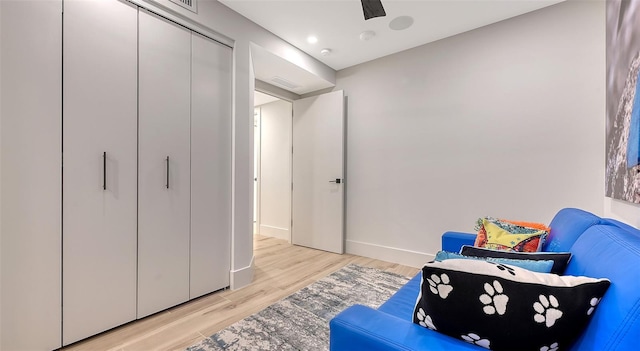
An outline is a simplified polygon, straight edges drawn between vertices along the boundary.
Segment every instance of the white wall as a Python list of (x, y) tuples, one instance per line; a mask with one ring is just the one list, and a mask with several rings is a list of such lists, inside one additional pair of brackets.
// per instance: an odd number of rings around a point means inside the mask
[(530, 221), (549, 222), (554, 214), (563, 207), (579, 207), (598, 214), (603, 214), (604, 174), (605, 59), (604, 2), (569, 1), (476, 30), (337, 72), (337, 89), (344, 89), (348, 97), (348, 129), (347, 252), (418, 266), (440, 249), (440, 235), (447, 230), (472, 231), (476, 218), (487, 215)]
[(640, 229), (640, 205), (628, 202), (605, 197), (604, 202), (604, 215), (607, 217), (614, 218), (627, 223)]
[(280, 100), (259, 106), (261, 113), (261, 142), (260, 171), (260, 234), (290, 241), (291, 205), (291, 147), (292, 117), (292, 105), (289, 101)]

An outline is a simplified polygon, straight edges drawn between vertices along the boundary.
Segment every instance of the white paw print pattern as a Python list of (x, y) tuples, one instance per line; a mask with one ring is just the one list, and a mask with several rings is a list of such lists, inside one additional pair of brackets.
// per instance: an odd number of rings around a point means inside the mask
[(496, 313), (499, 315), (504, 315), (506, 311), (507, 304), (509, 300), (509, 297), (503, 293), (503, 288), (499, 281), (495, 280), (494, 279), (493, 284), (485, 283), (484, 286), (485, 294), (480, 295), (479, 300), (484, 304), (483, 311), (488, 315), (492, 315)]
[(435, 331), (436, 330), (437, 330), (430, 316), (426, 314), (422, 308), (419, 308), (419, 309), (416, 315), (419, 321), (419, 325)]
[(540, 348), (540, 351), (558, 351), (559, 349), (559, 345), (556, 341), (555, 343), (553, 343), (549, 346), (544, 346)]
[(587, 315), (591, 315), (594, 312), (595, 308), (599, 303), (601, 299), (599, 298), (595, 298), (595, 297), (590, 300), (590, 307), (587, 312)]
[(466, 335), (462, 335), (461, 338), (465, 341), (472, 344), (480, 346), (487, 349), (490, 349), (490, 341), (486, 339), (480, 339), (482, 338), (478, 335), (474, 333), (470, 333)]
[(442, 299), (446, 299), (453, 289), (453, 287), (449, 284), (450, 280), (447, 274), (444, 273), (439, 276), (433, 273), (427, 280), (430, 286), (430, 289), (433, 294), (439, 295)]
[(543, 295), (539, 295), (539, 301), (534, 303), (533, 307), (536, 313), (534, 316), (534, 320), (538, 323), (546, 323), (546, 326), (549, 327), (553, 326), (558, 319), (562, 317), (563, 312), (559, 310), (559, 304), (557, 300), (552, 294), (547, 297)]

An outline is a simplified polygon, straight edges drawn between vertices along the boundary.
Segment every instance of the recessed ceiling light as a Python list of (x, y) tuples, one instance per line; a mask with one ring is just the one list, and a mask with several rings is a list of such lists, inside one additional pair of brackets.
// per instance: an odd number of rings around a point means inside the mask
[(328, 48), (325, 48), (320, 51), (321, 55), (325, 56), (329, 56), (332, 52), (332, 50)]
[(367, 31), (363, 31), (359, 36), (360, 40), (365, 41), (369, 40), (375, 36), (376, 34), (375, 32), (370, 30), (365, 30)]
[(410, 16), (399, 16), (392, 20), (389, 24), (389, 28), (393, 30), (403, 30), (408, 28), (412, 26), (414, 19)]
[(314, 36), (310, 36), (307, 38), (307, 42), (311, 44), (314, 44), (318, 42), (318, 38)]

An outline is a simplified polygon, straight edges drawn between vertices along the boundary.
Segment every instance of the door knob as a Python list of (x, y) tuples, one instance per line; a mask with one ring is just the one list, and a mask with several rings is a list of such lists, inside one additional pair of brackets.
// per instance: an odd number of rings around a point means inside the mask
[(334, 180), (328, 182), (333, 183), (341, 184), (339, 183), (341, 183), (341, 179), (337, 178)]

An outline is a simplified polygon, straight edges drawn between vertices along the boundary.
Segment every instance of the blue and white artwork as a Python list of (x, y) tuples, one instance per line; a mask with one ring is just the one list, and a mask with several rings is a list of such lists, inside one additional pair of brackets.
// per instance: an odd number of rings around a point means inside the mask
[(606, 155), (605, 186), (606, 196), (635, 203), (640, 203), (640, 38), (640, 1), (628, 0), (606, 1), (606, 134)]

